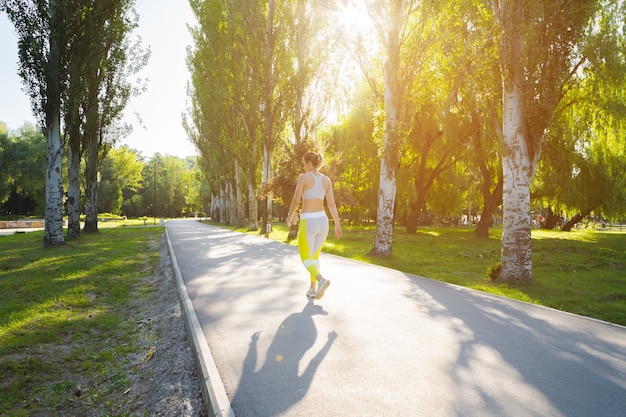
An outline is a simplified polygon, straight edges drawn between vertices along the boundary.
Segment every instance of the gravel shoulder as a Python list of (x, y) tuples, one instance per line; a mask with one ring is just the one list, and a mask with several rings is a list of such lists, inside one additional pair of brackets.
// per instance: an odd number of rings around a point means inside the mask
[(153, 287), (153, 293), (147, 297), (140, 297), (137, 307), (141, 318), (137, 323), (140, 328), (140, 344), (144, 350), (149, 349), (150, 355), (146, 356), (131, 377), (133, 382), (126, 394), (130, 399), (120, 411), (133, 416), (171, 416), (202, 417), (207, 416), (197, 371), (196, 361), (190, 347), (179, 301), (174, 273), (165, 235), (162, 235), (159, 246), (160, 260), (155, 275), (146, 284)]

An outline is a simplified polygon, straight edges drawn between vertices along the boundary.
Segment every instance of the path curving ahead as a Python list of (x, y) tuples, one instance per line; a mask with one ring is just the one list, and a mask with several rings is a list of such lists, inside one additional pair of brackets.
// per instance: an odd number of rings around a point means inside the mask
[(226, 393), (218, 407), (213, 403), (213, 414), (238, 417), (311, 416), (386, 416), (390, 417), (443, 416), (566, 416), (571, 417), (626, 416), (626, 328), (330, 255), (321, 255), (322, 273), (333, 282), (322, 300), (308, 301), (305, 296), (308, 277), (293, 246), (201, 224), (193, 220), (167, 221), (167, 234), (181, 281), (180, 292), (188, 295), (187, 309), (199, 320), (195, 340), (206, 339), (209, 348), (199, 355), (214, 363), (222, 380), (214, 375), (207, 383), (209, 391)]

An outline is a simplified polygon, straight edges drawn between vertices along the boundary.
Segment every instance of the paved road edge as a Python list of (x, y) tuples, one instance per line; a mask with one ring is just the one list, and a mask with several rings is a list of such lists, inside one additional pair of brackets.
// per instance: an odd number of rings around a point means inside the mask
[(201, 382), (202, 392), (209, 416), (214, 417), (236, 417), (232, 409), (223, 384), (200, 324), (196, 313), (188, 293), (166, 228), (165, 232), (171, 260), (177, 284), (180, 304), (192, 349), (195, 353), (199, 375)]

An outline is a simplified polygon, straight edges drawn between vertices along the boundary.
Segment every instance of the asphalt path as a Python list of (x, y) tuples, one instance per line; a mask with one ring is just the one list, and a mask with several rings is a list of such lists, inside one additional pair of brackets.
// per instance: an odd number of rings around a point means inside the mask
[[(626, 416), (626, 327), (619, 326), (330, 255), (321, 254), (322, 274), (333, 282), (321, 300), (308, 301), (305, 296), (309, 278), (293, 246), (202, 224), (193, 220), (167, 221), (167, 232), (184, 293), (188, 294), (189, 306), (196, 317), (219, 376), (206, 376), (211, 389), (225, 392), (230, 408), (216, 413), (240, 417), (307, 416), (581, 416)], [(415, 253), (426, 258), (429, 253)]]

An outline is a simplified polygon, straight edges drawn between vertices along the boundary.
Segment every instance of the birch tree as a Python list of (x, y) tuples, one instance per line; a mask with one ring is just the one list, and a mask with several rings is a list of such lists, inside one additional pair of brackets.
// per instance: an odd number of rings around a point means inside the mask
[[(392, 255), (392, 247), (396, 186), (396, 171), (399, 160), (399, 147), (401, 139), (400, 126), (401, 106), (407, 86), (406, 80), (402, 76), (402, 65), (401, 54), (406, 40), (412, 29), (411, 22), (409, 18), (415, 9), (417, 2), (409, 0), (389, 0), (385, 2), (367, 2), (367, 10), (372, 19), (384, 55), (383, 74), (383, 94), (384, 122), (382, 151), (378, 192), (378, 207), (376, 219), (376, 230), (374, 244), (369, 254), (373, 256), (383, 257)], [(373, 89), (377, 90), (373, 74), (368, 72), (367, 67), (363, 62), (363, 57), (357, 56)]]
[(592, 13), (595, 0), (584, 0), (573, 2), (565, 0), (549, 1), (491, 0), (496, 23), (501, 28), (500, 51), (500, 70), (503, 88), (502, 105), (502, 131), (501, 150), (503, 169), (503, 227), (501, 253), (501, 264), (498, 280), (503, 282), (522, 281), (532, 281), (531, 239), (530, 228), (530, 187), (541, 153), (541, 146), (545, 130), (549, 128), (555, 109), (563, 95), (563, 89), (576, 73), (576, 68), (584, 62), (584, 57), (574, 61), (572, 54)]

